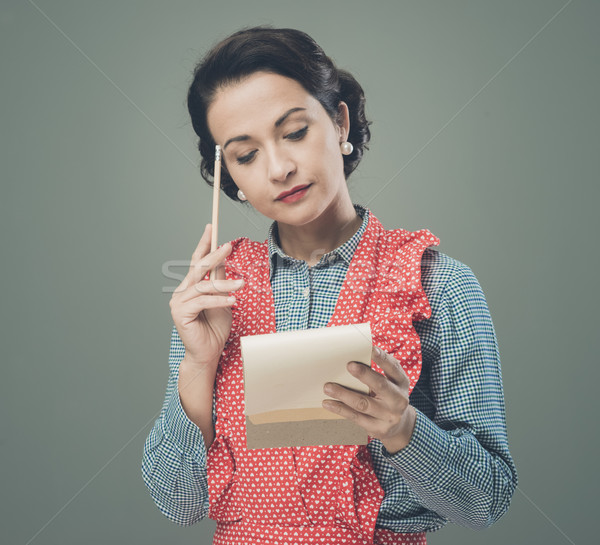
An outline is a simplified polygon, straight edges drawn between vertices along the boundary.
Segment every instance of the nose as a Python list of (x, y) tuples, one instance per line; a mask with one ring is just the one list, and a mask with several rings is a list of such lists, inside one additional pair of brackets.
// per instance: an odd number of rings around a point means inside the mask
[(295, 162), (293, 160), (286, 152), (280, 149), (273, 149), (268, 154), (268, 179), (273, 182), (278, 183), (285, 182), (290, 175), (295, 172), (296, 168)]

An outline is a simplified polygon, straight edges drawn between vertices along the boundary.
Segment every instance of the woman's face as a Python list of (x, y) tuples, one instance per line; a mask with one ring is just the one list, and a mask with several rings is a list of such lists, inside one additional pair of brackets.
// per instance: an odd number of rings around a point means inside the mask
[(215, 142), (221, 146), (225, 165), (234, 181), (254, 207), (265, 216), (282, 223), (297, 226), (306, 225), (333, 210), (349, 195), (343, 170), (343, 159), (339, 144), (346, 139), (349, 127), (347, 107), (343, 102), (340, 107), (340, 126), (333, 121), (319, 102), (295, 80), (271, 73), (257, 72), (237, 83), (220, 89), (208, 111), (208, 125)]

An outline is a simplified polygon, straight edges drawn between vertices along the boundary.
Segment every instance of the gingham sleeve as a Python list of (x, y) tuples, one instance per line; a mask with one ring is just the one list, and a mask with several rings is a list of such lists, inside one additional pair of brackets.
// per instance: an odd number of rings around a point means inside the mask
[(166, 394), (162, 410), (145, 442), (142, 465), (142, 473), (144, 481), (154, 501), (161, 512), (171, 520), (182, 525), (190, 525), (205, 517), (208, 512), (208, 490), (206, 464), (206, 449), (201, 431), (187, 416), (181, 405), (177, 386), (179, 367), (185, 353), (185, 348), (174, 326), (173, 329), (169, 357), (169, 377)]
[(438, 529), (446, 520), (475, 529), (487, 528), (506, 511), (517, 483), (516, 469), (508, 449), (501, 370), (496, 338), (485, 298), (477, 280), (468, 267), (437, 252), (429, 251), (426, 258), (435, 262), (433, 276), (423, 278), (433, 310), (433, 317), (417, 324), (423, 345), (425, 375), (411, 396), (411, 402), (417, 409), (416, 426), (409, 446), (390, 457), (379, 444), (382, 455), (396, 472), (396, 478), (408, 488), (410, 497), (423, 507), (413, 511), (413, 517), (399, 521), (393, 521), (395, 502), (400, 507), (405, 500), (388, 495), (385, 514), (387, 520), (378, 520), (380, 524), (399, 532), (409, 521), (416, 528), (429, 521), (429, 530)]

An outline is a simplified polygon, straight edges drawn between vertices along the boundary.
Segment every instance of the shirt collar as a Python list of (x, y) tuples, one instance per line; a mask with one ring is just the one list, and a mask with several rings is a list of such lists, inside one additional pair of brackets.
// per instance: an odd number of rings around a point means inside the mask
[[(316, 266), (322, 266), (332, 263), (338, 259), (342, 259), (347, 265), (349, 265), (355, 251), (366, 229), (369, 218), (369, 210), (362, 206), (355, 204), (354, 207), (357, 213), (363, 220), (359, 228), (351, 238), (339, 247), (324, 255)], [(269, 230), (267, 243), (268, 247), (271, 276), (275, 267), (279, 264), (287, 265), (300, 263), (303, 262), (287, 255), (280, 247), (277, 227), (277, 223), (273, 222)]]

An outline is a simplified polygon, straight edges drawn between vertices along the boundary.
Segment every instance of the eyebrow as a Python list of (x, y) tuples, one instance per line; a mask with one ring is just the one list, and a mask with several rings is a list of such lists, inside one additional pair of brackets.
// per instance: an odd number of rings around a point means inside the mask
[(296, 107), (292, 108), (286, 112), (279, 118), (277, 120), (274, 125), (275, 127), (279, 127), (286, 120), (289, 115), (298, 111), (302, 111), (306, 110), (306, 108)]
[[(294, 107), (287, 111), (280, 117), (275, 121), (274, 126), (277, 127), (281, 126), (290, 115), (296, 112), (306, 110), (306, 108), (298, 107)], [(250, 139), (250, 135), (241, 135), (234, 137), (227, 140), (222, 148), (225, 149), (231, 143), (236, 142), (245, 141)]]

